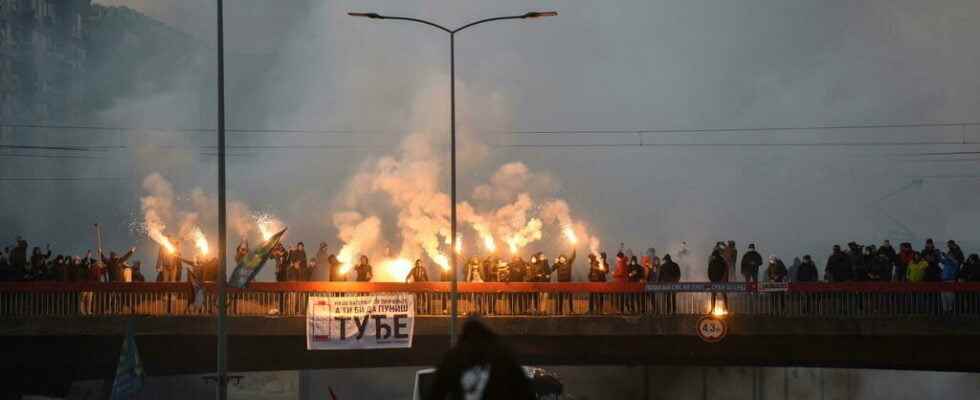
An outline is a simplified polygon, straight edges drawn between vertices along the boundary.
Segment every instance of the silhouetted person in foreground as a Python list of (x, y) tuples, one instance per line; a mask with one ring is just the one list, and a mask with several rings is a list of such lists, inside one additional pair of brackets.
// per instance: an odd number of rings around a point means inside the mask
[(477, 319), (471, 318), (465, 322), (458, 344), (446, 353), (437, 369), (435, 379), (428, 400), (454, 400), (473, 399), (494, 400), (498, 399), (531, 400), (536, 398), (530, 381), (508, 347), (500, 342), (499, 338)]

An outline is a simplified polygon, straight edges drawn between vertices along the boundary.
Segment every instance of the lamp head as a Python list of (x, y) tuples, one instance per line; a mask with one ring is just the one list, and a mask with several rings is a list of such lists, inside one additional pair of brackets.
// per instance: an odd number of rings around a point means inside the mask
[(557, 16), (559, 14), (555, 11), (533, 11), (527, 13), (522, 17), (527, 18), (537, 18)]
[(385, 18), (377, 13), (349, 12), (348, 13), (349, 16), (358, 17), (362, 17), (374, 19), (383, 19)]

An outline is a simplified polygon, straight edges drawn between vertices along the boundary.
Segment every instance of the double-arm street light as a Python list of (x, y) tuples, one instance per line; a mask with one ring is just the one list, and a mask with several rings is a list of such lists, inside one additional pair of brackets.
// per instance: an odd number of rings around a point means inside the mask
[(436, 23), (416, 18), (389, 16), (374, 13), (352, 12), (347, 14), (351, 16), (382, 20), (397, 20), (414, 22), (432, 26), (449, 34), (450, 40), (450, 73), (451, 129), (451, 230), (450, 235), (453, 245), (450, 251), (450, 266), (452, 274), (451, 287), (451, 317), (449, 326), (450, 344), (456, 344), (456, 327), (458, 300), (458, 291), (457, 284), (458, 280), (457, 257), (455, 246), (457, 238), (457, 201), (456, 178), (456, 126), (455, 103), (455, 59), (454, 52), (455, 34), (473, 26), (493, 21), (520, 19), (532, 19), (545, 17), (558, 16), (556, 11), (536, 11), (518, 15), (497, 17), (480, 20), (466, 24), (454, 29), (450, 29)]

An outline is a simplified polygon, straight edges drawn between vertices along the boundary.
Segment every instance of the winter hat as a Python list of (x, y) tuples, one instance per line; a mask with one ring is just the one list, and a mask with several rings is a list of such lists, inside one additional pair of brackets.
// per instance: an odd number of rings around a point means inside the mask
[(748, 246), (748, 249), (753, 250), (757, 249), (756, 248), (754, 243), (750, 243)]

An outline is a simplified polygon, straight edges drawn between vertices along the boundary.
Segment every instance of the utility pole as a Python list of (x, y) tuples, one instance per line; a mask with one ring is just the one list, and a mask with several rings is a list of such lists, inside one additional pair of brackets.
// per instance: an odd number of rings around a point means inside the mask
[(217, 147), (218, 161), (218, 275), (216, 280), (218, 317), (216, 329), (217, 343), (217, 354), (216, 379), (217, 385), (216, 396), (218, 400), (227, 400), (227, 343), (226, 320), (227, 307), (226, 282), (226, 250), (227, 246), (226, 225), (226, 174), (225, 151), (225, 109), (224, 86), (224, 45), (223, 22), (223, 0), (217, 0), (217, 67), (218, 81), (217, 85), (218, 97), (218, 142)]

